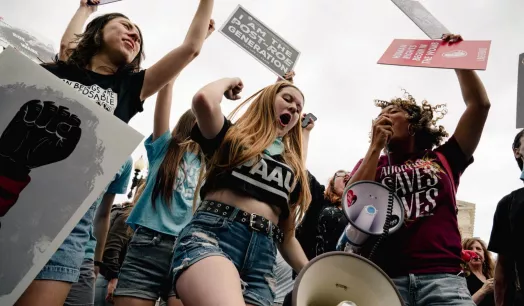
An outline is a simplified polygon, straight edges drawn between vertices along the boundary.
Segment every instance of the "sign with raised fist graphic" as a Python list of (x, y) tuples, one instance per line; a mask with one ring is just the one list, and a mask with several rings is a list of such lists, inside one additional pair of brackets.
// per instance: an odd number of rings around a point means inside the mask
[(0, 73), (0, 281), (0, 305), (13, 305), (57, 249), (101, 194), (127, 159), (143, 139), (142, 135), (71, 86), (13, 48), (9, 47), (0, 54), (0, 71), (10, 73)]
[(61, 161), (68, 157), (74, 150), (80, 139), (81, 133), (80, 125), (81, 121), (76, 115), (70, 113), (67, 107), (59, 106), (50, 101), (31, 100), (23, 105), (9, 124), (0, 137), (0, 176), (4, 179), (0, 179), (0, 187), (4, 192), (0, 193), (0, 217), (4, 216), (11, 206), (15, 204), (21, 189), (16, 187), (29, 184), (30, 179), (28, 175), (31, 169)]

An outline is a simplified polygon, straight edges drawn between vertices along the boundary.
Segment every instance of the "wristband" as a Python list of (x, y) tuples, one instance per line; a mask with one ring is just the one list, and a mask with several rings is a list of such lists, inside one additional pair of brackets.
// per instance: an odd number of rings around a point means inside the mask
[(98, 266), (99, 267), (103, 266), (103, 262), (98, 261), (94, 261), (94, 266)]
[(0, 176), (0, 217), (3, 217), (9, 210), (17, 201), (20, 194), (26, 186), (30, 183), (31, 179), (29, 176), (26, 176), (24, 180), (20, 181), (11, 179), (11, 178), (1, 175)]

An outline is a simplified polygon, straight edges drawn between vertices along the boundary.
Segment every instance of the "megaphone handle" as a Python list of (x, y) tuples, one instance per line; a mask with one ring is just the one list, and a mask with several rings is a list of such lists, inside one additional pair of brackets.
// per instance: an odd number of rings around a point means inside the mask
[[(386, 218), (384, 223), (383, 232), (374, 245), (370, 253), (369, 258), (371, 261), (378, 247), (384, 238), (386, 238), (389, 234), (390, 224), (393, 212), (393, 203), (394, 205), (393, 197), (393, 193), (395, 189), (395, 186), (386, 186), (390, 189), (388, 197), (388, 204), (386, 214)], [(386, 152), (388, 160), (388, 165), (391, 169), (392, 163), (391, 165), (390, 151), (388, 146), (386, 146)]]

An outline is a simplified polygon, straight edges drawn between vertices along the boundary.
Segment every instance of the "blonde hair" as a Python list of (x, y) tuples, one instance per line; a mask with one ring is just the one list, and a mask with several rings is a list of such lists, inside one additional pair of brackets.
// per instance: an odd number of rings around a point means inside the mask
[[(493, 278), (494, 274), (495, 264), (490, 252), (487, 249), (485, 242), (479, 238), (475, 237), (471, 238), (467, 238), (463, 240), (462, 245), (463, 250), (471, 250), (472, 246), (477, 241), (481, 246), (483, 250), (484, 254), (484, 262), (482, 268), (482, 272), (484, 276), (488, 279)], [(470, 273), (469, 265), (466, 265), (465, 270)]]
[[(301, 91), (288, 81), (281, 81), (264, 88), (247, 99), (234, 109), (227, 118), (231, 120), (239, 111), (243, 107), (252, 101), (245, 113), (240, 116), (227, 132), (220, 147), (209, 161), (204, 175), (199, 178), (198, 190), (203, 182), (209, 177), (233, 168), (252, 160), (260, 161), (260, 154), (271, 145), (278, 135), (274, 103), (277, 94), (286, 87), (291, 87)], [(299, 122), (282, 139), (285, 148), (283, 154), (284, 161), (293, 170), (295, 177), (295, 183), (291, 188), (300, 187), (301, 191), (297, 203), (291, 203), (290, 211), (294, 216), (293, 220), (301, 220), (311, 200), (308, 178), (303, 158), (302, 137), (302, 129)], [(223, 151), (225, 145), (231, 146), (229, 151)]]

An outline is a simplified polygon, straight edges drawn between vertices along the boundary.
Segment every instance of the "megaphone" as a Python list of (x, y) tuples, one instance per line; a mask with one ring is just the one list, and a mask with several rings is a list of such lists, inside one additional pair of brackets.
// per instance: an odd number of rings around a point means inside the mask
[(398, 196), (390, 189), (384, 185), (373, 181), (359, 181), (346, 187), (342, 199), (342, 206), (349, 223), (340, 238), (337, 244), (337, 250), (355, 253), (363, 255), (361, 251), (364, 244), (370, 236), (377, 237), (393, 233), (401, 227), (404, 221), (404, 207)]
[(295, 281), (292, 297), (292, 306), (379, 306), (383, 305), (394, 306), (404, 306), (401, 295), (390, 278), (379, 267), (369, 260), (359, 255), (345, 252), (336, 251), (322, 254), (310, 261), (301, 271)]

